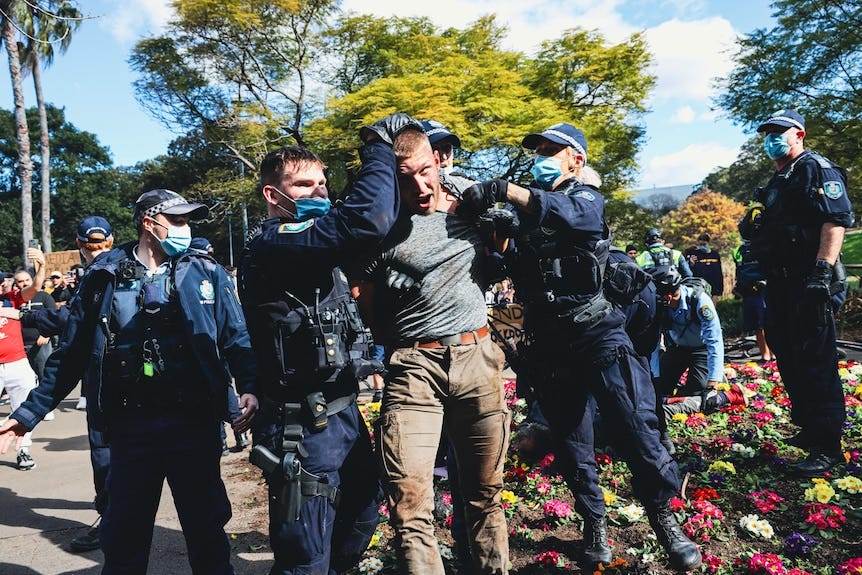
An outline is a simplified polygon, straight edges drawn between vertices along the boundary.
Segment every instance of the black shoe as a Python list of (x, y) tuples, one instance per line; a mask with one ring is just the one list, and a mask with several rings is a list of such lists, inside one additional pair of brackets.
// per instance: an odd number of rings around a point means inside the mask
[(667, 433), (667, 431), (662, 431), (660, 437), (660, 443), (664, 446), (670, 456), (672, 456), (677, 452), (674, 444)]
[(822, 476), (823, 473), (829, 471), (837, 465), (844, 462), (842, 455), (828, 455), (825, 453), (812, 452), (806, 459), (789, 467), (790, 472), (799, 477), (812, 478)]
[(251, 442), (248, 437), (247, 433), (238, 433), (234, 432), (235, 440), (235, 444), (233, 449), (237, 452), (243, 451), (243, 449), (251, 444)]
[(382, 390), (375, 390), (372, 398), (372, 402), (382, 402), (383, 392)]
[(783, 440), (785, 444), (802, 449), (807, 450), (814, 446), (814, 441), (806, 431), (801, 431), (796, 434)]
[(83, 552), (95, 550), (100, 548), (99, 527), (97, 525), (90, 528), (87, 533), (75, 538), (70, 541), (70, 549), (74, 552)]
[(229, 449), (225, 440), (223, 440), (222, 443), (222, 451), (221, 456), (224, 457), (228, 456), (231, 453)]
[(587, 517), (584, 521), (583, 536), (585, 546), (584, 555), (587, 562), (591, 568), (595, 568), (600, 562), (606, 566), (609, 565), (612, 559), (612, 553), (608, 542), (607, 521), (605, 515), (600, 518), (594, 520)]
[(701, 553), (696, 545), (686, 537), (678, 523), (667, 502), (658, 508), (646, 509), (650, 524), (655, 532), (659, 542), (668, 554), (670, 566), (677, 571), (684, 572), (698, 568), (702, 561)]

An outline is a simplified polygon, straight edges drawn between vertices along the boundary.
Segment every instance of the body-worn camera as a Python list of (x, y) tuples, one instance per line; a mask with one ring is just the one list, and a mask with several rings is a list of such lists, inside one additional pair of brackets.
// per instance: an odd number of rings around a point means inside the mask
[(144, 274), (144, 269), (136, 264), (138, 263), (131, 260), (124, 260), (119, 265), (117, 274), (119, 279), (126, 281), (132, 281), (143, 278)]

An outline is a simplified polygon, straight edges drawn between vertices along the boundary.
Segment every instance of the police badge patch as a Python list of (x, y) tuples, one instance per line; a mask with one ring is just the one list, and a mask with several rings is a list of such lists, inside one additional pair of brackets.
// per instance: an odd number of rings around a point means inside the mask
[(199, 289), (202, 299), (201, 303), (213, 303), (214, 301), (215, 291), (213, 286), (209, 280), (202, 280)]
[(713, 319), (714, 315), (712, 309), (708, 305), (704, 305), (699, 308), (699, 313), (703, 320), (709, 321)]
[(828, 181), (823, 183), (823, 190), (827, 198), (833, 200), (837, 200), (843, 195), (844, 191), (843, 184), (839, 181)]
[(577, 197), (585, 199), (589, 201), (595, 201), (595, 197), (591, 192), (584, 190), (577, 192), (573, 194), (572, 193), (573, 197)]
[(281, 224), (278, 229), (278, 234), (287, 233), (298, 233), (303, 231), (311, 227), (314, 223), (314, 218), (301, 222), (292, 222)]

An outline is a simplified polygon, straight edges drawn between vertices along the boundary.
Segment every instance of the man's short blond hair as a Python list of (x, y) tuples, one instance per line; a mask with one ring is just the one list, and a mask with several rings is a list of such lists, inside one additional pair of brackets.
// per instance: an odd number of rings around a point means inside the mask
[(409, 158), (424, 148), (431, 150), (431, 145), (427, 136), (424, 132), (414, 129), (406, 129), (395, 138), (393, 145), (393, 149), (397, 162)]

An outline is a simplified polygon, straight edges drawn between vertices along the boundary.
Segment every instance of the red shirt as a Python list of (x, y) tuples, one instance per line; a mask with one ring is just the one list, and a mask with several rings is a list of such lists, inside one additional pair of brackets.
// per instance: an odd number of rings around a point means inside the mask
[[(0, 317), (0, 364), (8, 363), (26, 358), (26, 354), (24, 346), (21, 326), (21, 322), (17, 320)], [(20, 295), (20, 290), (15, 290), (2, 295), (4, 301), (0, 300), (0, 306), (8, 307), (9, 303), (14, 309), (19, 309), (24, 303)]]

